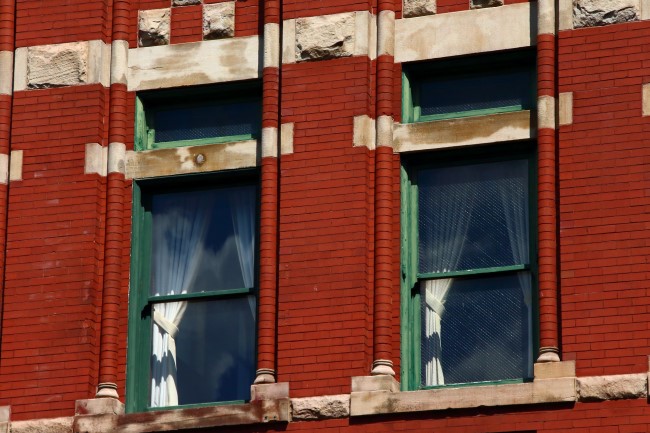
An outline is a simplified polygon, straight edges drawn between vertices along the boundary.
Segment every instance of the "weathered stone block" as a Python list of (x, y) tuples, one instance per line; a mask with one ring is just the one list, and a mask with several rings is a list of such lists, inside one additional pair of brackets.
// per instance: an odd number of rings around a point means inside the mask
[(596, 401), (605, 400), (642, 398), (647, 396), (647, 374), (644, 373), (640, 374), (632, 374), (603, 376), (581, 377), (577, 377), (577, 390), (580, 401)]
[(313, 397), (291, 399), (292, 411), (292, 419), (298, 421), (348, 417), (350, 413), (350, 395), (332, 395)]
[(234, 36), (235, 22), (235, 1), (231, 1), (206, 5), (203, 6), (203, 38), (207, 40), (225, 38)]
[(88, 57), (89, 47), (87, 41), (61, 44), (37, 46), (28, 48), (27, 57), (27, 88), (45, 88), (66, 86), (86, 83), (88, 74)]
[(183, 6), (192, 5), (201, 4), (201, 0), (173, 0), (172, 2), (172, 6)]
[(575, 28), (583, 27), (600, 26), (631, 21), (638, 20), (640, 16), (640, 0), (573, 0), (573, 24)]
[(470, 5), (471, 9), (478, 9), (483, 8), (500, 6), (504, 5), (504, 1), (502, 0), (471, 0)]
[(296, 19), (295, 27), (296, 49), (296, 61), (333, 59), (334, 58), (352, 56), (354, 52), (355, 22), (355, 17), (354, 13), (337, 14)]
[(163, 9), (143, 10), (139, 12), (139, 24), (138, 43), (140, 47), (167, 45), (169, 44), (170, 30), (170, 21), (171, 13), (168, 7)]
[(436, 13), (436, 0), (404, 0), (403, 5), (403, 15), (405, 18), (421, 16), (428, 15), (432, 15)]

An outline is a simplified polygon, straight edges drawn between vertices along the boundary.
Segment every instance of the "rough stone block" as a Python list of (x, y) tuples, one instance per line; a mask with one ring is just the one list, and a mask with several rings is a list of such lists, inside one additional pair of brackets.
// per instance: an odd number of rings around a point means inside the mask
[(575, 28), (596, 26), (600, 26), (631, 21), (638, 20), (640, 15), (640, 0), (573, 0), (573, 23)]
[(502, 0), (471, 0), (470, 3), (470, 8), (473, 9), (479, 9), (483, 8), (500, 6), (504, 5), (504, 1)]
[(432, 15), (436, 13), (436, 0), (404, 0), (403, 5), (403, 16), (407, 18), (428, 15)]
[(63, 417), (61, 418), (41, 419), (21, 421), (16, 421), (11, 423), (11, 433), (73, 433), (73, 425), (74, 417)]
[(333, 395), (313, 397), (291, 399), (292, 411), (292, 419), (296, 421), (315, 420), (333, 418), (344, 418), (349, 416), (350, 412), (350, 395), (346, 394), (344, 395)]
[(170, 24), (171, 12), (169, 8), (160, 9), (144, 10), (139, 11), (138, 34), (138, 43), (140, 47), (164, 45), (168, 45), (170, 38)]
[(61, 44), (37, 46), (28, 48), (27, 57), (27, 88), (46, 88), (82, 84), (87, 83), (88, 71), (88, 57), (89, 47), (87, 41)]
[(172, 2), (172, 6), (181, 6), (194, 5), (201, 4), (201, 0), (173, 0)]
[(225, 38), (234, 36), (235, 22), (235, 1), (231, 1), (206, 5), (203, 6), (203, 38), (207, 40)]
[(648, 377), (646, 373), (640, 374), (633, 374), (602, 376), (581, 377), (577, 378), (577, 388), (578, 396), (580, 401), (593, 401), (642, 398), (647, 396), (647, 385)]
[(354, 13), (337, 14), (295, 19), (296, 61), (315, 60), (320, 60), (351, 56), (354, 54), (355, 20)]

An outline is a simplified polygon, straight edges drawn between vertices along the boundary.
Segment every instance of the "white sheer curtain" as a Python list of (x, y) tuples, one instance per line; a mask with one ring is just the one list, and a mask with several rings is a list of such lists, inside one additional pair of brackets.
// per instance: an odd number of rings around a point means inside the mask
[[(505, 179), (499, 183), (499, 191), (509, 237), (509, 241), (514, 264), (529, 264), (529, 239), (528, 188), (528, 168), (525, 161), (517, 161), (513, 166), (512, 173), (514, 180)], [(525, 305), (527, 309), (527, 351), (525, 359), (528, 376), (532, 377), (532, 302), (532, 286), (529, 272), (520, 272), (517, 274)]]
[[(452, 184), (448, 187), (441, 187), (440, 192), (446, 196), (444, 200), (437, 201), (437, 208), (433, 210), (433, 216), (430, 223), (442, 228), (437, 233), (443, 232), (441, 237), (446, 241), (444, 249), (440, 248), (437, 255), (434, 255), (432, 272), (446, 272), (456, 270), (464, 248), (475, 198), (475, 188)], [(442, 337), (441, 319), (444, 313), (444, 303), (454, 279), (438, 279), (424, 281), (425, 300), (425, 336), (426, 346), (422, 352), (424, 358), (425, 382), (426, 387), (445, 384), (441, 363)], [(426, 245), (433, 245), (434, 241), (430, 240)]]
[[(240, 187), (229, 190), (228, 196), (231, 210), (231, 214), (236, 246), (237, 250), (242, 277), (246, 288), (252, 288), (254, 284), (255, 256), (255, 216), (256, 196), (254, 187)], [(255, 297), (249, 297), (249, 303), (253, 317), (255, 317)]]
[[(198, 268), (204, 248), (204, 240), (210, 219), (210, 204), (206, 203), (205, 196), (200, 193), (189, 193), (183, 196), (176, 194), (158, 197), (158, 202), (154, 204), (153, 227), (153, 244), (152, 248), (153, 262), (152, 294), (160, 296), (187, 293), (197, 275)], [(187, 301), (178, 301), (154, 304), (152, 309), (153, 329), (151, 395), (151, 407), (178, 406), (178, 396), (176, 370), (176, 335), (187, 306)]]

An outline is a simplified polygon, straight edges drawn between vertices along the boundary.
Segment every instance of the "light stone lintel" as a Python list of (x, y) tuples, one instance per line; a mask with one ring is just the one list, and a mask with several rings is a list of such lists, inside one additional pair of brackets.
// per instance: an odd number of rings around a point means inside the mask
[(278, 133), (277, 128), (273, 127), (265, 127), (262, 129), (261, 146), (261, 157), (277, 157), (278, 137)]
[(9, 181), (17, 181), (22, 180), (23, 158), (23, 150), (12, 150), (10, 155), (9, 168)]
[(373, 391), (367, 392), (351, 392), (351, 402), (350, 415), (355, 416), (439, 410), (481, 407), (485, 406), (489, 407), (546, 403), (576, 402), (575, 378), (559, 378), (556, 379), (537, 380), (533, 382), (513, 384), (490, 385), (478, 387), (467, 387), (438, 389), (408, 392)]
[(559, 6), (558, 15), (558, 30), (569, 30), (573, 29), (573, 0), (558, 0), (558, 8)]
[(263, 67), (280, 67), (280, 43), (279, 24), (275, 23), (268, 23), (264, 25), (264, 39), (263, 37), (264, 46)]
[(394, 130), (394, 140), (393, 147), (395, 152), (404, 152), (487, 144), (491, 143), (531, 139), (536, 136), (536, 129), (531, 127), (531, 111), (519, 111), (515, 112), (426, 122), (405, 124), (396, 124)]
[(650, 0), (640, 0), (640, 9), (641, 20), (646, 20), (650, 19)]
[(376, 145), (377, 147), (381, 146), (392, 147), (394, 146), (394, 122), (392, 116), (382, 115), (377, 118), (376, 123)]
[(89, 46), (88, 53), (88, 84), (100, 83), (105, 87), (110, 87), (111, 67), (111, 44), (107, 44), (100, 40), (93, 40), (88, 42)]
[(12, 51), (0, 51), (0, 95), (11, 95), (13, 92), (13, 81), (14, 59), (14, 55)]
[(85, 147), (85, 161), (84, 174), (90, 174), (95, 173), (105, 177), (107, 173), (107, 164), (108, 148), (102, 146), (98, 143), (87, 143)]
[(126, 147), (124, 143), (115, 142), (111, 142), (108, 147), (107, 156), (107, 173), (120, 173), (125, 174)]
[(13, 82), (14, 91), (21, 91), (27, 89), (27, 58), (28, 48), (26, 47), (16, 48), (14, 55), (14, 75), (13, 73), (14, 84)]
[(280, 149), (282, 155), (290, 154), (294, 154), (294, 123), (285, 123), (281, 125), (280, 138)]
[(375, 119), (370, 118), (368, 115), (362, 115), (360, 116), (355, 116), (353, 120), (353, 145), (356, 147), (364, 146), (371, 150), (375, 148), (376, 136), (376, 132)]
[(650, 83), (647, 83), (642, 85), (642, 116), (650, 116)]
[(111, 59), (111, 69), (110, 73), (111, 79), (111, 84), (127, 84), (128, 58), (128, 54), (129, 48), (128, 41), (122, 40), (116, 40), (112, 42)]
[(224, 143), (201, 146), (193, 146), (165, 149), (159, 149), (144, 151), (127, 151), (126, 156), (126, 178), (131, 179), (147, 178), (180, 174), (198, 173), (256, 167), (258, 163), (258, 144), (256, 140), (247, 140), (247, 141)]
[(290, 19), (283, 22), (282, 49), (282, 63), (287, 64), (296, 63), (296, 19)]
[[(9, 155), (5, 154), (0, 154), (0, 184), (4, 185), (8, 184), (9, 178)], [(0, 406), (0, 414), (2, 409), (4, 406)], [(0, 422), (2, 422), (1, 419), (1, 415), (0, 418)]]
[(555, 97), (545, 95), (538, 98), (537, 109), (537, 119), (538, 129), (556, 129), (555, 108)]
[(576, 375), (575, 361), (561, 361), (555, 362), (534, 363), (534, 374), (535, 380), (568, 377), (575, 377)]
[[(400, 19), (395, 21), (395, 61), (399, 63), (439, 58), (528, 47), (536, 45), (536, 38), (531, 30), (537, 27), (537, 2), (520, 3), (496, 7), (442, 14)], [(472, 32), (459, 32), (458, 29), (472, 29)]]
[(569, 125), (573, 123), (573, 92), (564, 92), (559, 94), (559, 105), (558, 109), (559, 111), (559, 120), (558, 122), (560, 126)]
[(247, 36), (179, 44), (134, 48), (128, 51), (128, 91), (134, 91), (216, 83), (259, 78), (261, 65), (259, 49), (260, 43), (260, 36)]
[(556, 34), (555, 15), (555, 0), (538, 0), (538, 35), (547, 34)]
[(378, 16), (378, 42), (377, 55), (387, 55), (391, 56), (395, 55), (395, 15), (394, 11), (389, 11), (385, 10), (380, 12)]
[(355, 14), (354, 55), (366, 55), (373, 59), (376, 53), (376, 44), (373, 48), (372, 28), (376, 18), (367, 11), (357, 11)]

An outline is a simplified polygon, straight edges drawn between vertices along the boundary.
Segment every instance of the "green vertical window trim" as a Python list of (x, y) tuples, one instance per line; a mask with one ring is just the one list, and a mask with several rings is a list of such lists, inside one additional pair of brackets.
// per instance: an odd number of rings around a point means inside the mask
[[(401, 342), (401, 387), (402, 391), (510, 383), (519, 383), (531, 380), (533, 378), (509, 379), (496, 381), (461, 383), (424, 387), (421, 382), (420, 348), (421, 340), (421, 325), (419, 279), (440, 278), (477, 274), (504, 273), (526, 270), (530, 272), (532, 284), (532, 303), (531, 307), (532, 327), (531, 331), (532, 345), (532, 357), (536, 358), (539, 348), (539, 308), (537, 258), (537, 167), (532, 142), (528, 151), (508, 145), (485, 148), (470, 149), (466, 158), (460, 159), (457, 151), (442, 151), (412, 160), (412, 164), (403, 160), (401, 167), (401, 219), (400, 223), (401, 235), (401, 294), (400, 298)], [(529, 238), (530, 257), (528, 265), (505, 266), (501, 268), (494, 268), (455, 272), (447, 274), (430, 274), (418, 273), (418, 248), (419, 242), (418, 219), (418, 196), (417, 173), (419, 168), (444, 167), (459, 165), (467, 165), (478, 162), (491, 162), (515, 159), (526, 158), (529, 163), (529, 182), (528, 186), (530, 231)]]

